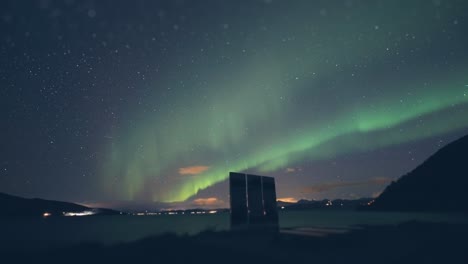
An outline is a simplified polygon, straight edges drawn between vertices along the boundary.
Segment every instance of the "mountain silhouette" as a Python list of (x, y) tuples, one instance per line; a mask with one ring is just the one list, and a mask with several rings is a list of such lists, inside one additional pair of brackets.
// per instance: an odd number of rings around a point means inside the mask
[(104, 209), (100, 208), (96, 209), (91, 208), (73, 203), (40, 199), (36, 198), (30, 199), (15, 196), (3, 193), (0, 193), (0, 217), (42, 217), (46, 213), (51, 216), (63, 216), (63, 212), (77, 212), (92, 211), (97, 214), (119, 214), (119, 212), (109, 209)]
[(468, 200), (466, 196), (468, 189), (468, 135), (450, 143), (439, 150), (416, 168), (396, 181), (391, 183), (383, 192), (367, 209), (378, 210), (403, 211), (459, 211), (468, 212)]

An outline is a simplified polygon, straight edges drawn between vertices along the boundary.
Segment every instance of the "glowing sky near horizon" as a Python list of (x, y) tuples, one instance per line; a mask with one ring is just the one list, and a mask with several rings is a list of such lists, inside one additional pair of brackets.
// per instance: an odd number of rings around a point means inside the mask
[[(3, 30), (2, 55), (10, 62), (0, 68), (7, 75), (1, 81), (6, 89), (1, 100), (5, 109), (1, 117), (13, 126), (3, 137), (7, 147), (2, 149), (0, 190), (30, 196), (42, 196), (75, 201), (136, 201), (140, 202), (227, 201), (223, 183), (230, 171), (245, 171), (276, 176), (279, 196), (293, 199), (350, 198), (371, 196), (382, 190), (386, 183), (416, 166), (445, 143), (468, 132), (468, 67), (467, 4), (462, 1), (268, 1), (142, 2), (138, 4), (101, 2), (28, 5), (24, 10), (12, 1), (7, 2), (1, 26)], [(21, 143), (6, 142), (28, 128), (33, 137)], [(332, 189), (307, 188), (319, 184), (337, 187)], [(38, 175), (26, 168), (32, 162)]]

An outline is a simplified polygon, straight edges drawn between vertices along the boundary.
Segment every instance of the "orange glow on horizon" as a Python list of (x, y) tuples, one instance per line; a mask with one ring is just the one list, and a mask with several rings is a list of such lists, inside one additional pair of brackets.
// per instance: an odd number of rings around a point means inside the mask
[(299, 200), (298, 199), (291, 197), (287, 197), (283, 198), (278, 198), (277, 201), (291, 203), (295, 203)]
[(224, 202), (215, 197), (210, 197), (208, 198), (199, 198), (194, 200), (193, 203), (194, 204), (198, 206), (209, 206), (218, 205)]

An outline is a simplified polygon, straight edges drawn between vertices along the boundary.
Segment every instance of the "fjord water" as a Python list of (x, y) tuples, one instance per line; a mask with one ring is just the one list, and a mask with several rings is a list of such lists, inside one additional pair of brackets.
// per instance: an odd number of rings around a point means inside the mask
[[(155, 235), (166, 233), (172, 233), (193, 235), (206, 230), (227, 230), (229, 226), (229, 213), (220, 213), (219, 214), (191, 215), (127, 216), (123, 215), (111, 216), (74, 217), (65, 217), (34, 219), (0, 219), (0, 244), (31, 246), (54, 244), (64, 245), (87, 242), (109, 244), (132, 241)], [(323, 228), (351, 228), (361, 225), (392, 225), (408, 221), (444, 222), (449, 223), (468, 223), (468, 214), (417, 213), (373, 212), (335, 211), (280, 211), (280, 228), (300, 228), (304, 227)]]

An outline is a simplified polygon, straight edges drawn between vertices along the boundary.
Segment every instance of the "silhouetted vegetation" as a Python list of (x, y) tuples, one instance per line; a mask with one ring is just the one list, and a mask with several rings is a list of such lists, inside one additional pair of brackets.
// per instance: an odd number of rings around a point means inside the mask
[(180, 236), (169, 234), (146, 238), (132, 243), (125, 243), (111, 246), (89, 243), (72, 246), (42, 247), (38, 246), (33, 249), (13, 248), (2, 245), (0, 252), (5, 263), (68, 263), (209, 263), (361, 263), (468, 263), (468, 253), (465, 241), (468, 234), (468, 226), (438, 223), (429, 223), (409, 222), (394, 226), (370, 226), (344, 234), (331, 235), (323, 238), (259, 232), (219, 232), (207, 231), (195, 236)]

